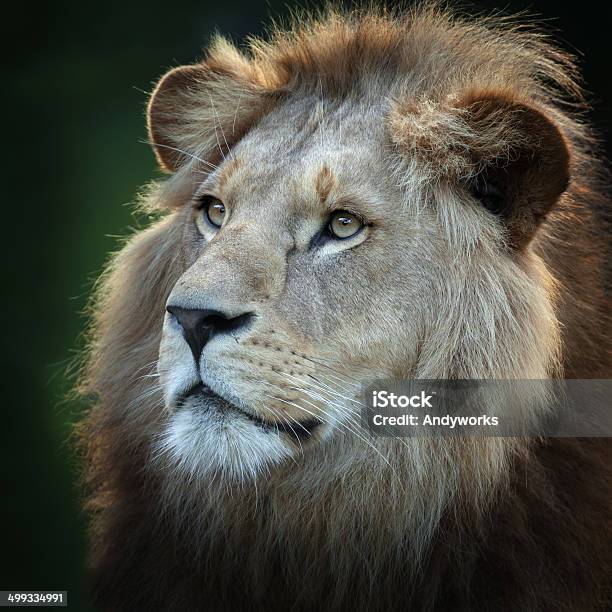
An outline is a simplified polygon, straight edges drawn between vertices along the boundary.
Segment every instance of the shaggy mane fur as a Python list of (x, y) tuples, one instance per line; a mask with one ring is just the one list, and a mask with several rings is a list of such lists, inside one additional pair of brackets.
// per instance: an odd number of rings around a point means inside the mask
[[(333, 448), (305, 459), (303, 471), (295, 473), (290, 465), (256, 487), (231, 489), (220, 484), (166, 478), (162, 470), (152, 470), (152, 442), (164, 417), (148, 375), (158, 356), (165, 302), (185, 267), (176, 249), (182, 228), (173, 222), (189, 191), (194, 168), (219, 161), (219, 125), (230, 148), (275, 107), (289, 98), (323, 94), (329, 98), (392, 99), (388, 122), (392, 150), (403, 157), (394, 170), (398, 177), (418, 175), (420, 182), (405, 189), (451, 189), (452, 182), (473, 180), (491, 160), (531, 144), (512, 135), (516, 117), (503, 114), (483, 126), (473, 122), (472, 103), (488, 95), (535, 109), (554, 124), (569, 152), (569, 184), (553, 210), (542, 222), (532, 243), (533, 258), (524, 261), (526, 275), (540, 280), (533, 300), (544, 305), (531, 320), (533, 339), (544, 347), (538, 362), (518, 365), (516, 370), (573, 378), (609, 378), (612, 369), (609, 286), (606, 267), (610, 251), (605, 178), (595, 138), (583, 118), (584, 105), (573, 60), (533, 29), (498, 18), (465, 19), (430, 5), (400, 15), (374, 11), (330, 12), (298, 21), (289, 30), (276, 29), (267, 40), (251, 39), (242, 51), (221, 37), (214, 40), (203, 63), (167, 75), (152, 98), (150, 131), (161, 165), (174, 174), (150, 189), (143, 202), (145, 210), (164, 213), (164, 218), (132, 237), (108, 266), (94, 298), (89, 356), (79, 391), (96, 399), (79, 431), (86, 462), (87, 509), (91, 516), (93, 590), (101, 610), (334, 609), (373, 610), (603, 610), (612, 604), (612, 452), (607, 439), (417, 441), (421, 473), (414, 483), (401, 480), (411, 460), (397, 447), (387, 447), (392, 467), (357, 447), (355, 465), (339, 464)], [(455, 320), (463, 305), (450, 303), (446, 325), (421, 352), (421, 373), (440, 373), (441, 363), (479, 321)], [(487, 378), (490, 363), (520, 363), (504, 353), (503, 328), (497, 356), (466, 350), (452, 375)], [(452, 234), (453, 219), (444, 219), (451, 240), (469, 240)], [(488, 294), (473, 300), (506, 299)]]

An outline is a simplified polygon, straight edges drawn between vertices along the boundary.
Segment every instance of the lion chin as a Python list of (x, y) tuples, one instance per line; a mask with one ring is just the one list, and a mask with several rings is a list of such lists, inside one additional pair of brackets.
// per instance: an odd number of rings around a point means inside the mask
[(232, 481), (253, 480), (262, 472), (282, 463), (291, 457), (291, 450), (277, 434), (281, 431), (298, 436), (287, 424), (274, 425), (241, 410), (200, 384), (188, 393), (182, 401), (182, 408), (171, 421), (156, 444), (154, 451), (158, 457), (169, 457), (176, 467), (188, 473), (193, 478), (219, 478)]
[[(102, 610), (598, 610), (612, 604), (612, 449), (607, 439), (512, 436), (398, 437), (377, 435), (362, 425), (363, 393), (378, 381), (607, 379), (612, 370), (609, 286), (610, 231), (599, 211), (610, 211), (600, 160), (584, 118), (567, 111), (581, 103), (572, 60), (539, 34), (490, 18), (467, 19), (429, 4), (406, 13), (329, 11), (239, 49), (218, 36), (201, 62), (171, 70), (158, 82), (148, 106), (148, 132), (158, 163), (168, 176), (148, 189), (141, 204), (156, 220), (134, 235), (112, 260), (94, 297), (89, 360), (83, 372), (81, 392), (98, 398), (80, 427), (91, 528), (93, 598)], [(538, 424), (547, 417), (543, 402), (524, 407), (524, 418)]]

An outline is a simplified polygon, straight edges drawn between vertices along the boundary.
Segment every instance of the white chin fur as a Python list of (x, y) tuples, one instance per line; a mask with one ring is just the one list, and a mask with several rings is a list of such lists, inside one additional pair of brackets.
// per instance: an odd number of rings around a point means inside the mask
[(196, 409), (183, 409), (175, 413), (155, 444), (154, 456), (166, 469), (177, 470), (191, 478), (211, 480), (216, 477), (227, 480), (238, 481), (252, 480), (262, 473), (290, 458), (293, 454), (290, 448), (274, 430), (266, 431), (238, 415), (230, 415), (208, 410), (203, 412)]

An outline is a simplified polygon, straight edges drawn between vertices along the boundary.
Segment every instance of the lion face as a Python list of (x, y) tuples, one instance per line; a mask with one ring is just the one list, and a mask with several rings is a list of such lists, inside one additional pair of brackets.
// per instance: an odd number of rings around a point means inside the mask
[[(556, 370), (560, 346), (554, 280), (534, 248), (539, 226), (569, 184), (570, 150), (554, 109), (545, 107), (537, 90), (501, 88), (497, 72), (474, 65), (467, 84), (458, 73), (428, 72), (410, 62), (414, 54), (396, 52), (412, 38), (375, 20), (365, 28), (325, 34), (326, 46), (306, 38), (269, 48), (255, 46), (247, 57), (223, 40), (215, 43), (205, 63), (171, 70), (159, 83), (149, 103), (149, 133), (162, 168), (174, 174), (164, 188), (171, 201), (169, 227), (181, 237), (171, 258), (181, 270), (166, 299), (158, 369), (166, 412), (155, 440), (155, 454), (196, 475), (215, 473), (239, 480), (333, 446), (335, 452), (357, 438), (373, 448), (383, 444), (359, 431), (361, 393), (374, 379), (421, 378), (547, 378)], [(501, 64), (499, 70), (510, 80), (521, 65)]]
[(407, 375), (414, 362), (425, 314), (423, 294), (431, 290), (424, 271), (437, 238), (433, 227), (426, 245), (386, 159), (387, 136), (379, 113), (367, 113), (348, 104), (319, 107), (320, 120), (315, 120), (306, 100), (275, 111), (235, 146), (195, 190), (175, 219), (182, 227), (181, 253), (185, 270), (168, 297), (158, 366), (169, 419), (159, 445), (198, 472), (221, 471), (232, 477), (253, 475), (264, 466), (282, 462), (336, 435), (357, 430), (362, 387), (377, 378)]

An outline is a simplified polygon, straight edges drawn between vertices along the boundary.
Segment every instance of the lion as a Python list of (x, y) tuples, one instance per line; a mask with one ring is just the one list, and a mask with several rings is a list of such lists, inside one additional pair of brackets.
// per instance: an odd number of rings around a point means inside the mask
[(92, 597), (100, 610), (603, 610), (612, 603), (612, 452), (606, 439), (503, 436), (414, 437), (378, 436), (360, 425), (358, 398), (371, 381), (413, 379), (606, 379), (612, 371), (609, 283), (608, 182), (597, 140), (584, 116), (586, 107), (573, 60), (533, 27), (496, 17), (466, 17), (430, 4), (406, 12), (328, 9), (239, 48), (218, 35), (201, 62), (172, 69), (156, 84), (147, 108), (149, 139), (165, 177), (146, 189), (141, 206), (155, 219), (147, 229), (136, 232), (110, 262), (95, 293), (89, 351), (79, 390), (94, 399), (78, 433), (85, 449), (87, 509), (91, 517)]

